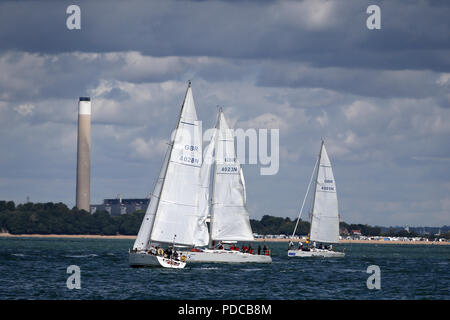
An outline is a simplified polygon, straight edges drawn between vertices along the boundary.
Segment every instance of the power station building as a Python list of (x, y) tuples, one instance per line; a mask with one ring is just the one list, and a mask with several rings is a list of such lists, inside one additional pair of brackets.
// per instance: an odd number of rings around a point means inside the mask
[(112, 199), (104, 199), (103, 204), (95, 205), (90, 205), (90, 213), (92, 214), (98, 211), (106, 211), (113, 216), (117, 216), (126, 214), (130, 214), (136, 211), (141, 210), (147, 211), (146, 210), (150, 202), (150, 197), (146, 198), (137, 198), (123, 199), (119, 197)]

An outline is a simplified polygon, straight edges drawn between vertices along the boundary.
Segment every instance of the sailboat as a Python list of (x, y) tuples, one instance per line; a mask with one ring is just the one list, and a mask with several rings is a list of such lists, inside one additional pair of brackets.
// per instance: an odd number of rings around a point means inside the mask
[[(322, 142), (320, 152), (315, 164), (307, 190), (300, 211), (291, 239), (288, 252), (288, 257), (343, 257), (345, 253), (334, 251), (331, 244), (339, 242), (339, 222), (338, 205), (336, 187), (333, 173), (331, 165), (325, 146), (323, 139)], [(304, 247), (301, 242), (298, 249), (293, 249), (293, 244), (292, 239), (295, 234), (314, 175), (315, 172), (315, 188), (312, 213), (310, 224), (310, 233), (307, 242), (312, 242), (313, 246)], [(315, 242), (319, 243), (318, 247)]]
[[(190, 81), (189, 83), (174, 134), (166, 152), (161, 170), (153, 191), (151, 201), (148, 207), (133, 247), (129, 252), (129, 265), (134, 267), (143, 266), (148, 266), (174, 268), (184, 268), (186, 264), (186, 257), (175, 250), (175, 246), (192, 246), (204, 243), (208, 238), (208, 231), (198, 227), (199, 223), (203, 217), (201, 213), (199, 196), (201, 192), (200, 173), (202, 165), (202, 131), (200, 122), (198, 121)], [(169, 246), (166, 251), (162, 249), (163, 245)]]
[[(209, 242), (207, 248), (194, 248), (190, 251), (183, 252), (189, 262), (249, 263), (271, 263), (270, 250), (265, 246), (257, 250), (243, 246), (242, 251), (233, 245), (239, 241), (254, 241), (253, 235), (246, 206), (246, 192), (244, 176), (241, 166), (236, 157), (233, 130), (229, 128), (222, 109), (219, 109), (216, 125), (216, 129), (205, 152), (201, 178), (202, 176), (203, 199), (209, 199), (210, 166), (214, 163), (213, 176), (213, 188), (211, 202), (205, 200), (204, 217), (204, 226), (203, 230), (207, 227), (206, 223), (209, 218)], [(215, 159), (211, 156), (215, 149)]]

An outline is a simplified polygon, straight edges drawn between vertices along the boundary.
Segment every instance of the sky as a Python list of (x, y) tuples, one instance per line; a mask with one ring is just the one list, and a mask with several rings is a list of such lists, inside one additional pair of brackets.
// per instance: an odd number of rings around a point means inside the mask
[[(100, 204), (105, 197), (146, 197), (152, 190), (160, 168), (170, 135), (176, 123), (187, 85), (190, 79), (198, 115), (206, 129), (214, 125), (219, 104), (230, 122), (235, 128), (279, 129), (279, 171), (274, 175), (260, 175), (260, 164), (243, 164), (250, 218), (258, 219), (267, 214), (295, 219), (298, 214), (323, 137), (335, 174), (341, 218), (346, 222), (386, 226), (440, 226), (450, 224), (450, 15), (450, 1), (307, 0), (301, 1), (143, 1), (59, 1), (0, 1), (0, 199), (24, 203), (28, 196), (31, 202), (65, 202), (70, 208), (75, 205), (76, 154), (78, 97), (91, 96), (92, 107), (91, 204)], [(81, 8), (81, 29), (68, 30), (66, 8), (73, 3)], [(381, 29), (367, 29), (368, 5), (379, 5), (381, 12)]]

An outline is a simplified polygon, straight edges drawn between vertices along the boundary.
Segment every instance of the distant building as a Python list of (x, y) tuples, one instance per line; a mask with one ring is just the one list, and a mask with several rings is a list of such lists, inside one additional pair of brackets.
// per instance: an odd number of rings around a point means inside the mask
[(358, 239), (362, 236), (361, 231), (362, 230), (357, 229), (359, 230), (351, 230), (351, 234), (354, 239)]
[(119, 194), (118, 198), (112, 199), (104, 199), (103, 204), (93, 205), (90, 206), (90, 213), (92, 214), (98, 211), (107, 211), (110, 215), (115, 216), (126, 214), (130, 214), (136, 211), (141, 210), (147, 211), (146, 210), (150, 202), (150, 197), (144, 198), (136, 198), (122, 199)]

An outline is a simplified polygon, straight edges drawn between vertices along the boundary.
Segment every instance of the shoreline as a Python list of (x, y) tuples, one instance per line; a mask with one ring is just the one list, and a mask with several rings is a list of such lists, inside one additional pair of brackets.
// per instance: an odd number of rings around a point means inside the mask
[[(76, 235), (44, 234), (18, 234), (0, 233), (0, 237), (19, 238), (63, 238), (86, 239), (125, 239), (132, 240), (136, 239), (136, 235)], [(360, 244), (396, 244), (419, 245), (450, 245), (450, 241), (444, 242), (422, 241), (396, 241), (374, 240), (340, 240), (339, 244), (355, 243)], [(289, 242), (291, 239), (257, 238), (254, 242)], [(305, 242), (305, 239), (295, 239), (293, 243), (298, 243), (298, 241)]]

